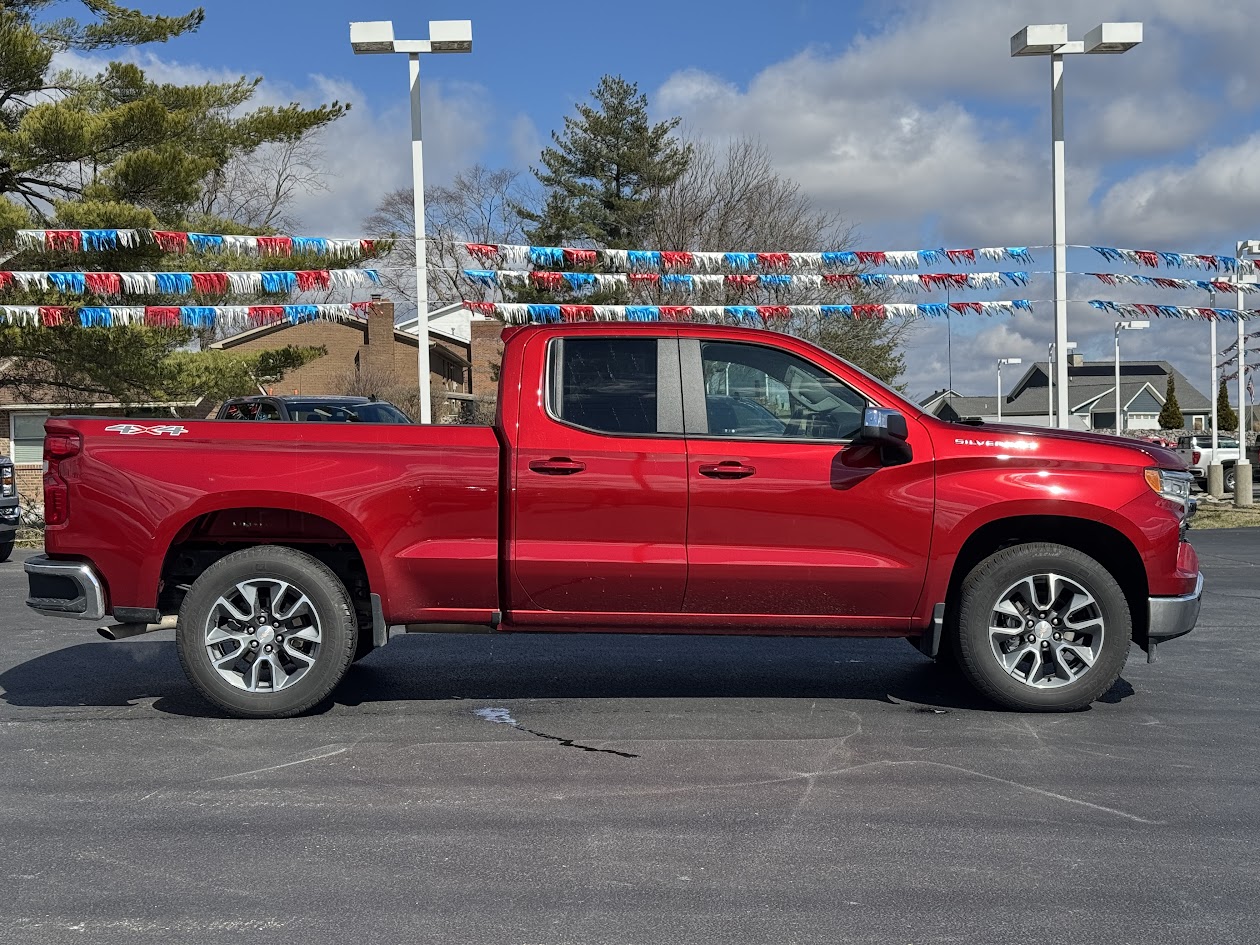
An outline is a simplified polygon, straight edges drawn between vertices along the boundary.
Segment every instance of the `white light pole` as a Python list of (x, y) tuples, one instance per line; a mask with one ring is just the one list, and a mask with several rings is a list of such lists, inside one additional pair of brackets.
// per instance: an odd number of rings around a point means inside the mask
[[(1238, 413), (1239, 420), (1238, 439), (1240, 456), (1235, 466), (1234, 503), (1236, 507), (1253, 505), (1252, 487), (1253, 483), (1253, 472), (1247, 450), (1247, 436), (1250, 418), (1246, 410), (1246, 366), (1245, 361), (1246, 321), (1241, 315), (1237, 318)], [(1240, 241), (1237, 246), (1237, 255), (1240, 260), (1249, 257), (1260, 256), (1260, 240)], [(1240, 313), (1245, 309), (1246, 296), (1242, 287), (1244, 278), (1240, 271), (1236, 277), (1238, 281), (1236, 306)], [(1244, 281), (1254, 284), (1258, 281), (1254, 275)]]
[(416, 296), (418, 353), (417, 360), (421, 423), (432, 423), (432, 417), (428, 312), (427, 259), (425, 237), (421, 105), (419, 73), (419, 58), (421, 53), (441, 53), (470, 52), (472, 48), (472, 26), (469, 20), (429, 21), (429, 38), (421, 40), (395, 40), (392, 21), (350, 22), (351, 45), (355, 54), (404, 53), (409, 57), (413, 187), (415, 226), (417, 292)]
[[(1055, 426), (1055, 399), (1054, 395), (1056, 355), (1056, 342), (1050, 342), (1048, 347), (1048, 426)], [(1064, 346), (1064, 350), (1069, 352), (1077, 347), (1077, 342), (1067, 342)]]
[(1002, 403), (1003, 397), (1002, 382), (1001, 378), (1003, 365), (1010, 364), (1022, 364), (1022, 359), (1018, 358), (1003, 358), (997, 360), (997, 422), (1001, 424), (1002, 418)]
[(1121, 375), (1120, 342), (1120, 335), (1123, 330), (1141, 330), (1149, 328), (1150, 324), (1149, 320), (1131, 320), (1129, 321), (1118, 321), (1115, 326), (1115, 418), (1117, 435), (1121, 435), (1124, 430), (1124, 424), (1121, 417), (1121, 400), (1120, 379)]
[[(1052, 202), (1054, 269), (1055, 338), (1061, 349), (1067, 338), (1066, 238), (1064, 159), (1063, 56), (1071, 54), (1116, 54), (1125, 52), (1142, 42), (1142, 24), (1138, 22), (1123, 23), (1103, 23), (1089, 32), (1084, 41), (1068, 42), (1066, 24), (1029, 25), (1011, 37), (1011, 57), (1049, 56), (1051, 61), (1052, 145)], [(1057, 367), (1059, 387), (1057, 416), (1060, 428), (1068, 426), (1068, 403), (1067, 366), (1065, 358)]]

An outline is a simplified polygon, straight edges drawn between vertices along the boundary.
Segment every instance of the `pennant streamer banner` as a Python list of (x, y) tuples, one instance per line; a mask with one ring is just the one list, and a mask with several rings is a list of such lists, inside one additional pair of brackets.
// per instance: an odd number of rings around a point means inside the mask
[(1117, 248), (1091, 245), (1089, 248), (1109, 261), (1118, 262), (1149, 268), (1193, 269), (1254, 274), (1256, 265), (1250, 260), (1228, 256), (1193, 254)]
[(881, 319), (919, 317), (943, 317), (951, 313), (969, 313), (981, 315), (1010, 315), (1017, 311), (1032, 311), (1032, 303), (1026, 300), (916, 304), (845, 305), (667, 306), (494, 303), (465, 300), (464, 305), (475, 313), (498, 317), (511, 324), (601, 321), (733, 321), (737, 323), (763, 324), (800, 317), (819, 318)]
[(0, 320), (9, 324), (54, 326), (75, 325), (82, 327), (103, 327), (140, 324), (156, 327), (220, 327), (235, 331), (283, 322), (296, 323), (314, 320), (342, 321), (354, 317), (363, 317), (372, 303), (367, 302), (312, 305), (198, 306), (96, 306), (75, 308), (63, 306), (0, 306)]
[(1224, 280), (1190, 280), (1115, 273), (1085, 273), (1104, 283), (1110, 285), (1140, 285), (1159, 288), (1181, 290), (1192, 290), (1223, 293), (1240, 291), (1245, 294), (1260, 292), (1260, 285), (1249, 283), (1237, 283)]
[(361, 287), (380, 284), (379, 274), (373, 269), (335, 269), (331, 270), (203, 272), (80, 272), (0, 271), (0, 290), (13, 286), (37, 290), (53, 290), (72, 295), (93, 294), (105, 296), (199, 294), (204, 295), (278, 293)]
[(247, 236), (139, 229), (104, 229), (68, 230), (26, 229), (16, 231), (17, 245), (21, 248), (75, 252), (95, 252), (134, 248), (146, 245), (157, 245), (163, 252), (178, 253), (192, 251), (241, 255), (288, 257), (298, 252), (334, 257), (355, 256), (374, 252), (378, 241), (370, 239), (333, 239), (321, 237), (289, 236)]
[(1124, 318), (1143, 318), (1156, 317), (1180, 319), (1224, 320), (1234, 322), (1260, 317), (1260, 310), (1246, 310), (1126, 303), (1107, 300), (1089, 300), (1088, 304), (1095, 309), (1108, 312)]
[(916, 270), (925, 265), (974, 265), (978, 260), (1034, 262), (1028, 247), (997, 247), (974, 249), (928, 249), (915, 251), (771, 252), (682, 252), (570, 248), (499, 244), (463, 243), (463, 250), (472, 259), (501, 268), (519, 269), (528, 266), (548, 268), (599, 266), (617, 272), (659, 271), (715, 273), (722, 272), (782, 272), (790, 270), (813, 272), (869, 266)]
[(929, 274), (774, 273), (766, 274), (695, 274), (650, 272), (606, 273), (464, 269), (463, 275), (473, 282), (490, 287), (514, 288), (533, 287), (545, 290), (575, 290), (590, 289), (596, 292), (626, 290), (631, 286), (649, 285), (691, 293), (712, 288), (735, 287), (783, 288), (787, 287), (820, 288), (826, 285), (843, 286), (899, 287), (917, 291), (944, 288), (996, 289), (1005, 286), (1027, 286), (1028, 272), (1005, 272)]

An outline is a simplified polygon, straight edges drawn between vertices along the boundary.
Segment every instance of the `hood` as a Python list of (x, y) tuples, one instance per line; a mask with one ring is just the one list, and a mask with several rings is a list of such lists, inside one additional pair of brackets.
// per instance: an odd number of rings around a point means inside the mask
[(1031, 438), (1094, 444), (1133, 449), (1145, 454), (1161, 469), (1187, 469), (1185, 459), (1173, 450), (1154, 443), (1125, 436), (1011, 424), (981, 423), (953, 423), (942, 421), (951, 429), (957, 431), (972, 431), (972, 435), (985, 438), (1008, 437)]

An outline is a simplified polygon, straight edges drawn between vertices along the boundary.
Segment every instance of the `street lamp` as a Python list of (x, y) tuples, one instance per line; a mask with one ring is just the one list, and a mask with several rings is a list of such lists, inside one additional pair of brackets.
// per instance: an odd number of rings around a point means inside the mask
[(1022, 364), (1022, 359), (1018, 358), (1003, 358), (997, 360), (997, 422), (1001, 424), (1002, 418), (1002, 402), (1003, 396), (1001, 376), (1003, 365), (1010, 364)]
[[(1050, 342), (1048, 346), (1048, 421), (1047, 426), (1055, 426), (1055, 399), (1054, 395), (1056, 364), (1056, 342)], [(1068, 342), (1063, 346), (1066, 353), (1078, 347), (1076, 342)], [(1066, 376), (1063, 383), (1066, 385)]]
[[(1063, 56), (1071, 54), (1117, 54), (1125, 52), (1142, 42), (1142, 24), (1138, 22), (1124, 23), (1103, 23), (1088, 33), (1084, 41), (1068, 42), (1066, 24), (1029, 25), (1011, 37), (1011, 57), (1049, 56), (1051, 61), (1052, 145), (1052, 202), (1054, 270), (1055, 340), (1063, 347), (1067, 339), (1066, 239), (1064, 159)], [(1068, 406), (1067, 359), (1057, 365), (1059, 386), (1057, 415), (1060, 427), (1067, 425)]]
[(428, 308), (427, 263), (425, 236), (421, 107), (419, 72), (419, 57), (421, 53), (441, 53), (470, 52), (472, 48), (472, 26), (469, 20), (429, 21), (429, 38), (420, 40), (395, 40), (392, 21), (350, 22), (350, 39), (354, 54), (403, 53), (409, 57), (413, 188), (416, 253), (418, 369), (421, 423), (432, 423)]
[[(1246, 320), (1241, 316), (1237, 319), (1238, 407), (1238, 428), (1239, 458), (1234, 467), (1235, 473), (1234, 501), (1236, 507), (1253, 505), (1252, 489), (1253, 473), (1247, 450), (1247, 435), (1250, 425), (1250, 416), (1246, 409), (1246, 367), (1245, 360)], [(1237, 245), (1237, 257), (1241, 260), (1248, 257), (1260, 256), (1260, 240), (1240, 241)], [(1253, 277), (1245, 279), (1239, 271), (1236, 301), (1237, 310), (1244, 311), (1246, 297), (1242, 285), (1244, 281), (1254, 284), (1257, 280)], [(1214, 450), (1214, 458), (1220, 453)]]
[(1115, 326), (1115, 418), (1117, 435), (1122, 435), (1124, 427), (1121, 417), (1120, 369), (1121, 365), (1120, 354), (1120, 335), (1123, 330), (1143, 330), (1150, 327), (1150, 320), (1132, 320), (1128, 321), (1118, 321)]

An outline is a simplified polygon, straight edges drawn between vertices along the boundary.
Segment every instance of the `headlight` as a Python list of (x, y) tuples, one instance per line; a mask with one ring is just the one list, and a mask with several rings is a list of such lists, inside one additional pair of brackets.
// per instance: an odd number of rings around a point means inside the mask
[(1185, 508), (1187, 518), (1195, 513), (1197, 503), (1191, 498), (1191, 485), (1194, 479), (1189, 472), (1178, 470), (1168, 470), (1148, 467), (1144, 472), (1147, 484), (1156, 492), (1166, 498), (1179, 503)]

